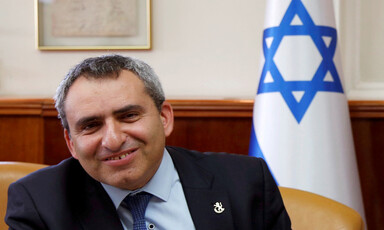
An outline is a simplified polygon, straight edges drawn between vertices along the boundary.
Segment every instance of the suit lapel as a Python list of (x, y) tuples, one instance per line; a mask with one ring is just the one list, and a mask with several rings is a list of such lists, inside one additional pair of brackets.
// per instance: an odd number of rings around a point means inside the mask
[(190, 152), (186, 150), (172, 147), (166, 147), (171, 156), (181, 181), (188, 206), (191, 215), (195, 226), (197, 230), (233, 229), (233, 223), (229, 198), (225, 190), (221, 189), (215, 184), (213, 175), (200, 166), (198, 162), (205, 156), (199, 153), (192, 156)]
[[(123, 230), (123, 228), (114, 205), (106, 192), (102, 187), (100, 183), (96, 181), (86, 174), (84, 170), (79, 167), (76, 177), (71, 177), (77, 179), (74, 183), (70, 193), (72, 209), (74, 211), (76, 216), (81, 224), (84, 230), (104, 229), (108, 229)], [(80, 190), (85, 189), (82, 191)]]
[(103, 189), (99, 183), (100, 187), (96, 189), (100, 191), (90, 191), (88, 194), (89, 199), (87, 199), (88, 203), (89, 204), (85, 204), (88, 208), (83, 211), (80, 216), (82, 220), (85, 229), (93, 230), (94, 229), (110, 229), (123, 230), (123, 228), (114, 205), (107, 194), (102, 193), (106, 193)]

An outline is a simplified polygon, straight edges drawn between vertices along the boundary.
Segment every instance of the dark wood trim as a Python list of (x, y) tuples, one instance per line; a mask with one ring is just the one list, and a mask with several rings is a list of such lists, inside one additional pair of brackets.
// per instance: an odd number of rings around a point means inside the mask
[(0, 99), (0, 115), (41, 115), (42, 111), (42, 103), (46, 100), (44, 99), (12, 99), (6, 98), (8, 99)]
[[(168, 100), (172, 105), (174, 109), (175, 117), (252, 117), (253, 109), (253, 100), (180, 100)], [(53, 99), (27, 99), (0, 98), (0, 115), (34, 115), (48, 117), (57, 117), (57, 112), (55, 108)], [(384, 118), (384, 101), (349, 101), (350, 118)]]
[(353, 118), (384, 118), (384, 101), (349, 101), (349, 105), (350, 115)]
[(176, 117), (252, 117), (253, 105), (253, 100), (168, 100), (172, 105)]

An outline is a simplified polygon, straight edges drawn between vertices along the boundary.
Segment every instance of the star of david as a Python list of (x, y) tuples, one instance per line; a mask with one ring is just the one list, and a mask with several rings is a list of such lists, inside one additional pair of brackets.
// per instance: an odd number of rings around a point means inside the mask
[[(337, 40), (337, 34), (336, 29), (326, 26), (319, 26), (315, 24), (301, 0), (292, 0), (279, 26), (275, 27), (271, 27), (264, 30), (263, 39), (263, 48), (265, 59), (265, 63), (262, 71), (258, 90), (257, 94), (276, 92), (280, 93), (299, 124), (315, 96), (317, 92), (330, 92), (343, 93), (341, 82), (335, 65), (333, 59), (335, 53)], [(300, 81), (285, 80), (282, 75), (285, 73), (280, 72), (274, 60), (277, 51), (282, 41), (285, 36), (309, 36), (313, 42), (320, 54), (322, 59), (314, 75), (307, 81), (300, 80)], [(297, 25), (292, 23), (295, 17), (300, 19), (302, 25)], [(295, 91), (303, 93), (299, 101), (295, 96)], [(332, 80), (325, 80), (330, 73)], [(329, 44), (323, 39), (330, 38)], [(273, 42), (267, 42), (268, 40)]]

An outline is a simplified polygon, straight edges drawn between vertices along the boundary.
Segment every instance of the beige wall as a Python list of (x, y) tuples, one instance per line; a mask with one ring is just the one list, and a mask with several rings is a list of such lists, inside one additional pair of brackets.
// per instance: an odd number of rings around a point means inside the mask
[[(262, 31), (264, 18), (265, 0), (195, 0), (191, 1), (177, 0), (152, 0), (152, 51), (121, 51), (117, 53), (138, 57), (146, 61), (153, 66), (161, 79), (168, 98), (224, 99), (228, 98), (243, 99), (253, 99), (258, 82)], [(86, 57), (104, 54), (104, 51), (38, 51), (35, 46), (34, 0), (0, 0), (0, 96), (21, 97), (52, 97), (56, 87), (69, 68)], [(379, 0), (365, 0), (362, 8), (363, 0), (337, 0), (336, 2), (342, 49), (346, 87), (350, 99), (384, 99), (383, 87), (378, 89), (377, 82), (384, 82), (380, 69), (384, 59), (383, 53), (369, 51), (361, 52), (362, 43), (371, 39), (363, 36), (359, 28), (369, 22), (365, 15), (372, 9), (383, 13), (383, 3)], [(383, 24), (380, 33), (372, 42), (376, 42), (383, 49)], [(376, 69), (367, 68), (367, 63), (374, 64)], [(372, 26), (363, 28), (367, 30), (374, 30)], [(375, 64), (366, 59), (375, 58)], [(363, 59), (357, 59), (362, 55), (368, 55)], [(375, 87), (370, 86), (367, 82), (374, 83)]]

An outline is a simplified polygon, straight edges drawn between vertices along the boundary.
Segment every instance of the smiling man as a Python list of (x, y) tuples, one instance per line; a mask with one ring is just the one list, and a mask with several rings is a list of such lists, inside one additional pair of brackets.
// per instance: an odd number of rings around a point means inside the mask
[(67, 94), (64, 108), (69, 129), (65, 129), (65, 138), (70, 151), (74, 158), (78, 159), (80, 163), (86, 171), (90, 175), (96, 180), (120, 188), (134, 190), (142, 187), (150, 180), (157, 170), (161, 162), (165, 143), (165, 137), (171, 133), (173, 125), (172, 109), (168, 102), (159, 103), (159, 110), (145, 90), (144, 84), (134, 73), (127, 70), (123, 70), (115, 75), (116, 79), (89, 79), (89, 77), (81, 77), (74, 82)]
[(64, 136), (72, 157), (56, 165), (38, 171), (10, 185), (7, 213), (5, 220), (11, 229), (72, 229), (162, 229), (167, 230), (178, 229), (239, 229), (243, 230), (260, 229), (290, 229), (290, 222), (278, 189), (264, 161), (260, 159), (229, 154), (209, 153), (201, 153), (176, 147), (165, 146), (165, 139), (173, 131), (173, 113), (171, 105), (166, 101), (158, 78), (151, 68), (142, 61), (117, 55), (108, 55), (85, 60), (73, 68), (59, 86), (55, 98), (56, 106), (64, 128)]

